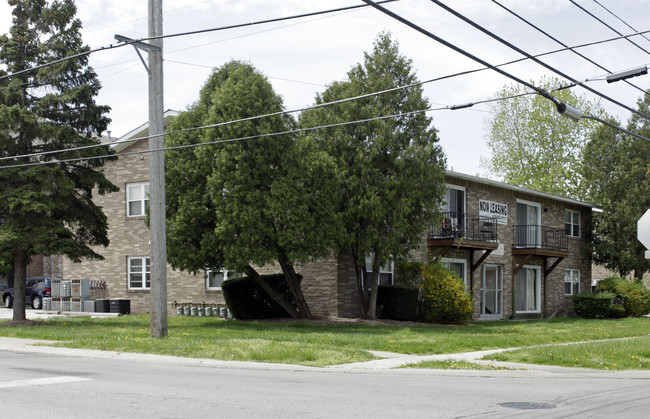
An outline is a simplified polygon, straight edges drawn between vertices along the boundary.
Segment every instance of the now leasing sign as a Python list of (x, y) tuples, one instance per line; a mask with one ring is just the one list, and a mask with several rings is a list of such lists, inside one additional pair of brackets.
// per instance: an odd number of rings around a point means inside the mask
[(496, 202), (484, 200), (479, 200), (479, 217), (496, 217), (498, 224), (507, 225), (508, 205)]

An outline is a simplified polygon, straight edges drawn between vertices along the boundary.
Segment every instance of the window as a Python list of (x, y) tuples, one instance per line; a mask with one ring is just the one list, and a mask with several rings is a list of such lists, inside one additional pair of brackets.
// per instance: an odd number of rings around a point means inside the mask
[[(380, 266), (379, 279), (378, 283), (381, 285), (390, 285), (394, 284), (394, 263), (391, 259), (382, 266)], [(365, 261), (368, 278), (372, 278), (373, 273), (372, 272), (374, 255), (375, 254), (371, 253), (366, 256)], [(367, 288), (370, 288), (369, 284)]]
[(441, 265), (446, 268), (456, 273), (463, 281), (465, 285), (466, 291), (469, 291), (469, 287), (468, 280), (466, 273), (466, 268), (467, 262), (463, 259), (454, 259), (442, 258), (441, 261)]
[(128, 289), (150, 289), (150, 257), (128, 257)]
[(461, 234), (465, 225), (465, 189), (461, 187), (450, 185), (448, 185), (444, 203), (443, 202), (442, 210), (444, 219), (443, 223), (448, 232), (456, 234)]
[(530, 266), (525, 266), (516, 274), (516, 311), (519, 313), (540, 313), (540, 282), (541, 272), (540, 267)]
[(565, 213), (565, 230), (567, 235), (571, 237), (580, 237), (580, 214), (579, 212), (567, 210)]
[(230, 278), (234, 278), (242, 275), (238, 273), (231, 273), (224, 269), (218, 271), (206, 270), (206, 289), (211, 290), (220, 290), (223, 282), (224, 281)]
[(564, 273), (565, 295), (574, 295), (580, 293), (580, 271), (576, 269), (565, 269)]
[(143, 216), (145, 215), (149, 205), (149, 183), (139, 183), (137, 184), (131, 184), (127, 185), (127, 216), (132, 217)]
[(521, 247), (538, 247), (541, 243), (540, 224), (541, 226), (541, 207), (539, 203), (530, 202), (521, 200), (517, 200), (516, 208), (517, 212), (516, 217), (517, 222), (516, 229), (516, 246)]

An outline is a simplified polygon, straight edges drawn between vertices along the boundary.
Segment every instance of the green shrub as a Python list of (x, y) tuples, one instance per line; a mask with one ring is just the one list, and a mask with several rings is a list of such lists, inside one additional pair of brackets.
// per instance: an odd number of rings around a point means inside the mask
[(619, 305), (615, 304), (611, 304), (609, 308), (608, 318), (621, 318), (626, 317), (626, 313), (625, 308)]
[(471, 319), (473, 310), (473, 303), (470, 296), (465, 290), (465, 286), (461, 278), (451, 271), (438, 264), (429, 264), (423, 267), (423, 280), (421, 285), (422, 297), (422, 317), (425, 322), (434, 323), (461, 323)]
[(418, 296), (419, 292), (418, 288), (406, 285), (379, 285), (377, 297), (378, 317), (380, 318), (407, 321), (417, 321), (417, 316)]
[(402, 264), (398, 265), (395, 271), (395, 280), (396, 284), (403, 285), (407, 285), (417, 287), (419, 286), (422, 280), (422, 271), (424, 264), (417, 262), (407, 262)]
[(641, 283), (636, 281), (632, 281), (622, 278), (612, 277), (600, 281), (596, 289), (598, 291), (606, 291), (614, 294), (616, 302), (620, 301), (625, 310), (627, 316), (640, 316), (650, 313), (650, 291)]
[(590, 293), (577, 294), (573, 296), (573, 303), (575, 312), (579, 317), (586, 318), (603, 318), (608, 317), (613, 298), (613, 294), (606, 292), (601, 292), (592, 294)]
[[(246, 276), (227, 280), (222, 283), (222, 292), (227, 305), (233, 316), (238, 319), (260, 319), (289, 317), (289, 314), (264, 291), (252, 278)], [(262, 279), (268, 283), (273, 289), (281, 295), (291, 304), (296, 308), (296, 304), (282, 274), (277, 274), (273, 275), (262, 275)]]

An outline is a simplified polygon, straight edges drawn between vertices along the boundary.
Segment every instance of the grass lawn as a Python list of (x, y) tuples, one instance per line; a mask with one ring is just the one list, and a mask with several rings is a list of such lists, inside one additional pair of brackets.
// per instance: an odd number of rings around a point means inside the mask
[(627, 339), (613, 340), (564, 345), (557, 345), (529, 348), (492, 355), (484, 358), (491, 360), (571, 367), (612, 370), (650, 370), (650, 336), (646, 335)]
[[(74, 318), (47, 320), (36, 326), (4, 326), (0, 321), (0, 336), (42, 339), (60, 341), (56, 346), (171, 355), (189, 357), (283, 363), (318, 366), (365, 361), (374, 357), (366, 351), (373, 350), (410, 354), (438, 354), (570, 342), (629, 337), (639, 337), (642, 344), (629, 348), (625, 356), (636, 356), (646, 359), (650, 333), (650, 318), (632, 318), (611, 320), (557, 319), (549, 321), (512, 321), (476, 322), (461, 326), (442, 326), (438, 325), (404, 326), (370, 325), (355, 323), (324, 325), (298, 321), (280, 322), (252, 322), (230, 321), (214, 318), (172, 317), (168, 319), (168, 338), (152, 339), (149, 335), (149, 316), (140, 315), (106, 319)], [(605, 361), (609, 369), (618, 368), (622, 363), (615, 361)], [(648, 369), (647, 361), (641, 361), (639, 369)]]

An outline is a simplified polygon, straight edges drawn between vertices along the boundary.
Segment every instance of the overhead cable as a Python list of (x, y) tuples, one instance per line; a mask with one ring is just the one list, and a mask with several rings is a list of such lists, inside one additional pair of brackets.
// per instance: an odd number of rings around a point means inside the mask
[[(496, 0), (491, 0), (496, 4), (502, 8), (522, 21), (546, 36), (552, 40), (566, 48), (575, 54), (586, 60), (601, 69), (611, 74), (611, 70), (609, 70), (603, 66), (587, 57), (581, 53), (570, 47), (558, 39), (554, 37), (540, 28), (505, 6)], [(624, 82), (645, 94), (645, 90), (635, 85), (627, 80), (623, 80)]]
[[(593, 0), (594, 2), (613, 16), (620, 21), (629, 28), (635, 31), (637, 30), (629, 24), (624, 20), (618, 16), (609, 9), (596, 0)], [(644, 38), (649, 41), (650, 41), (650, 39), (644, 35), (640, 35)]]
[(441, 2), (437, 0), (429, 0), (458, 18), (503, 44), (532, 60), (547, 69), (584, 88), (594, 94), (606, 100), (623, 108), (644, 118), (650, 121), (650, 116), (645, 114), (622, 103), (580, 82), (567, 74), (540, 60), (490, 31)]
[[(611, 26), (580, 5), (575, 2), (574, 0), (570, 0), (571, 3), (590, 16), (611, 30), (616, 33), (620, 35), (621, 33)], [(628, 40), (628, 41), (639, 49), (650, 55), (650, 52), (633, 41), (629, 39)]]
[[(115, 45), (111, 44), (108, 46), (98, 48), (50, 62), (6, 75), (0, 76), (0, 80), (22, 74), (30, 72), (62, 62), (74, 59), (97, 52), (125, 46), (130, 45), (149, 40), (169, 38), (192, 35), (203, 33), (219, 31), (257, 25), (277, 22), (337, 12), (367, 7), (367, 5), (357, 5), (332, 9), (279, 18), (270, 19), (242, 24), (232, 25), (221, 27), (210, 28), (199, 30), (149, 37), (135, 39)], [(389, 3), (398, 0), (383, 0), (379, 3)]]

